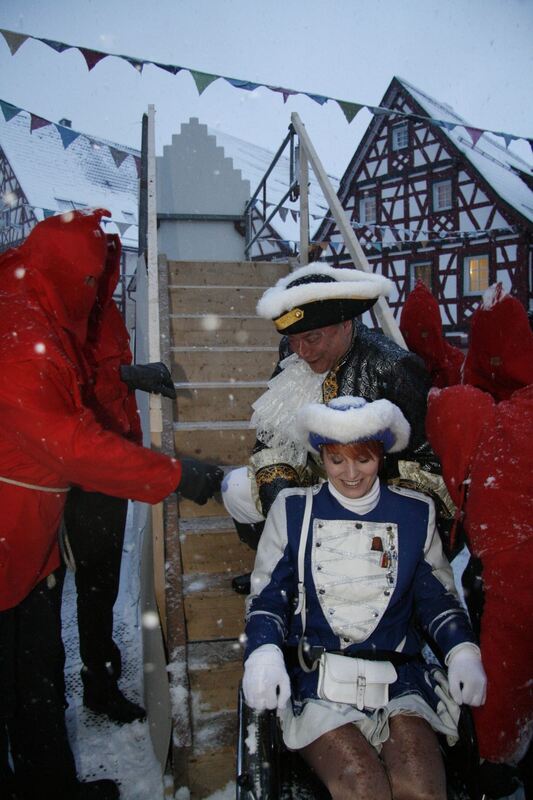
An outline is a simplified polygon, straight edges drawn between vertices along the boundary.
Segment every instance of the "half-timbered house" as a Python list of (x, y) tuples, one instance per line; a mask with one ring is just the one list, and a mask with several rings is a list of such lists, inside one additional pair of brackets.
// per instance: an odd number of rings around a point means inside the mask
[[(394, 77), (381, 102), (381, 107), (399, 111), (398, 115), (376, 113), (341, 180), (339, 196), (372, 267), (395, 281), (396, 293), (389, 300), (397, 317), (407, 294), (421, 278), (439, 300), (444, 329), (450, 334), (464, 334), (471, 314), (484, 290), (492, 283), (501, 281), (505, 290), (519, 298), (527, 308), (531, 298), (531, 275), (533, 231), (533, 171), (523, 160), (509, 151), (499, 137), (473, 129), (448, 106), (440, 103), (402, 79)], [(337, 265), (349, 264), (350, 259), (334, 221), (326, 216), (313, 239), (330, 243), (327, 258)]]

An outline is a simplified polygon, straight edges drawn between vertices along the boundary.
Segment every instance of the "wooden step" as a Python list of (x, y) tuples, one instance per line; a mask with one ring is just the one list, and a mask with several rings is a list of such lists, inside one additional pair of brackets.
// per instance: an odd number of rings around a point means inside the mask
[(191, 456), (205, 461), (223, 465), (234, 465), (248, 462), (256, 438), (254, 429), (250, 429), (248, 421), (229, 421), (227, 422), (198, 422), (174, 423), (174, 442), (178, 456)]
[(254, 262), (172, 262), (168, 262), (170, 284), (185, 285), (204, 285), (223, 284), (236, 286), (245, 285), (256, 285), (265, 288), (272, 286), (282, 277), (288, 274), (289, 268), (288, 263)]
[(175, 383), (177, 395), (175, 419), (181, 422), (190, 421), (198, 421), (215, 418), (221, 421), (240, 420), (245, 420), (250, 418), (252, 414), (252, 404), (267, 388), (267, 381), (223, 381), (218, 383), (214, 382), (202, 383)]
[(224, 314), (255, 315), (256, 304), (263, 293), (263, 287), (247, 286), (243, 287), (209, 286), (184, 286), (169, 285), (170, 309), (171, 314), (183, 313)]
[(232, 576), (250, 572), (253, 568), (255, 552), (240, 541), (232, 521), (228, 517), (226, 521), (226, 528), (221, 530), (216, 525), (210, 529), (189, 527), (187, 531), (184, 525), (180, 526), (180, 545), (183, 573), (185, 577), (195, 574), (221, 575)]
[(237, 381), (268, 380), (271, 376), (278, 360), (278, 349), (274, 347), (244, 347), (240, 348), (179, 346), (171, 348), (172, 366), (172, 376), (174, 381), (179, 383), (220, 382), (233, 380)]
[(187, 631), (187, 638), (189, 642), (196, 642), (233, 639), (239, 639), (244, 630), (245, 596), (236, 593), (231, 586), (232, 573), (224, 577), (216, 576), (212, 577), (199, 574), (184, 580), (184, 607)]
[(204, 345), (218, 345), (235, 346), (258, 345), (279, 347), (280, 337), (271, 321), (255, 316), (245, 315), (201, 314), (173, 314), (170, 319), (174, 347), (185, 344)]

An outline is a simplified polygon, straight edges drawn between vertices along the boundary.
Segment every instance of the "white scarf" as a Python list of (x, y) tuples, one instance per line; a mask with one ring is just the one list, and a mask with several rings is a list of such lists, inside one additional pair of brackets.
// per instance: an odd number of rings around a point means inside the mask
[(380, 482), (377, 475), (373, 485), (367, 494), (359, 498), (348, 498), (340, 493), (329, 481), (328, 488), (333, 497), (346, 509), (358, 515), (365, 515), (374, 509), (378, 504), (380, 497)]

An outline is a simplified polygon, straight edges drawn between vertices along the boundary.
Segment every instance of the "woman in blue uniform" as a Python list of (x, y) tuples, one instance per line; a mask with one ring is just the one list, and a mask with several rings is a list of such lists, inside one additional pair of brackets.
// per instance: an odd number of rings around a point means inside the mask
[[(377, 477), (385, 452), (402, 451), (409, 438), (409, 425), (399, 408), (385, 399), (370, 402), (352, 397), (340, 397), (325, 405), (313, 402), (299, 412), (297, 426), (309, 449), (321, 455), (328, 481), (309, 489), (299, 488), (282, 490), (272, 507), (258, 548), (247, 607), (245, 667), (243, 689), (247, 704), (257, 710), (278, 708), (286, 747), (299, 751), (335, 798), (386, 800), (446, 799), (445, 775), (435, 730), (456, 741), (459, 704), (482, 705), (485, 696), (486, 678), (468, 618), (457, 597), (452, 574), (435, 527), (435, 512), (432, 500), (419, 493), (386, 485)], [(422, 660), (420, 629), (432, 638), (448, 668), (448, 679), (436, 665), (429, 666)]]

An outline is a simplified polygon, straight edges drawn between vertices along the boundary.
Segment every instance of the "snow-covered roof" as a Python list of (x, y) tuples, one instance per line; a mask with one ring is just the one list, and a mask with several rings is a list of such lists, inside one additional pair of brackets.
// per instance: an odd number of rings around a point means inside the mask
[(466, 127), (473, 128), (470, 124), (456, 113), (450, 106), (439, 102), (404, 79), (397, 77), (398, 81), (431, 118), (453, 123), (456, 127), (452, 129), (440, 128), (443, 132), (493, 188), (499, 197), (528, 219), (533, 222), (533, 192), (516, 172), (516, 169), (533, 179), (533, 168), (521, 158), (503, 146), (497, 138), (489, 133), (482, 133), (474, 146)]
[[(107, 222), (105, 228), (108, 233), (119, 233), (124, 246), (136, 249), (138, 237), (138, 177), (135, 159), (140, 157), (140, 151), (105, 140), (100, 140), (81, 134), (66, 149), (55, 125), (49, 125), (30, 132), (30, 116), (25, 112), (21, 112), (6, 122), (0, 113), (0, 144), (23, 191), (38, 220), (43, 220), (46, 211), (64, 211), (70, 202), (76, 207), (86, 206), (107, 208), (111, 212), (113, 223)], [(127, 155), (119, 166), (115, 163), (110, 147)]]
[[(271, 164), (275, 156), (274, 152), (222, 132), (217, 129), (208, 128), (209, 133), (215, 136), (219, 146), (223, 147), (225, 155), (232, 159), (234, 167), (240, 170), (244, 179), (249, 180), (252, 194), (253, 195)], [(267, 215), (276, 206), (290, 186), (290, 160), (287, 147), (285, 151), (280, 157), (267, 180)], [(282, 239), (299, 242), (299, 201), (291, 201), (287, 199), (283, 205), (283, 211), (272, 219), (272, 225)], [(328, 209), (328, 205), (311, 167), (309, 171), (309, 205), (310, 229), (312, 230), (315, 222), (323, 219)], [(339, 179), (333, 175), (328, 175), (334, 191), (338, 191)]]

